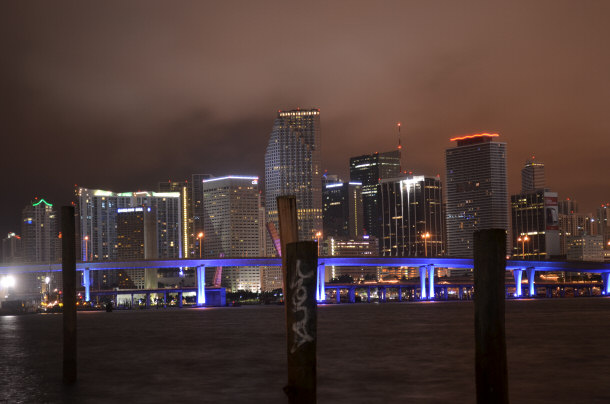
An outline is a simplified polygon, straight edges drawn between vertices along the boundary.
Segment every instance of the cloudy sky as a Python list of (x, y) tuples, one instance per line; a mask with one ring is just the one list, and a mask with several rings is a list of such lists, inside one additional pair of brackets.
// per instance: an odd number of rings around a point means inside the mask
[(604, 174), (610, 148), (610, 54), (608, 50), (610, 2), (604, 1), (325, 1), (280, 1), (158, 2), (154, 1), (54, 2), (1, 2), (0, 7), (0, 116), (2, 191), (0, 202), (0, 232), (19, 231), (21, 210), (35, 195), (60, 205), (70, 201), (73, 184), (119, 191), (155, 188), (159, 180), (187, 178), (191, 173), (263, 175), (264, 151), (277, 109), (318, 107), (321, 111), (324, 168), (347, 179), (349, 156), (396, 148), (396, 122), (403, 122), (404, 166), (417, 173), (444, 175), (444, 153), (452, 136), (482, 132), (498, 132), (508, 146), (509, 192), (519, 191), (521, 164), (533, 154), (546, 164), (547, 186), (580, 202), (582, 212), (593, 211), (597, 205), (610, 200), (610, 178)]

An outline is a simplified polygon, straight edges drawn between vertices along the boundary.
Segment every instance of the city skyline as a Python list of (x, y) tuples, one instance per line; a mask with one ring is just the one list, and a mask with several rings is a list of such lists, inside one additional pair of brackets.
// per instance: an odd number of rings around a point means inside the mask
[(267, 7), (190, 4), (179, 7), (158, 5), (154, 7), (78, 5), (71, 9), (42, 4), (33, 9), (21, 4), (8, 4), (2, 14), (4, 64), (0, 69), (3, 147), (1, 162), (8, 191), (0, 201), (0, 232), (19, 231), (18, 210), (35, 195), (47, 197), (59, 206), (69, 202), (73, 185), (104, 189), (154, 189), (159, 178), (183, 179), (194, 173), (263, 175), (263, 156), (274, 110), (319, 107), (323, 112), (322, 168), (347, 178), (349, 157), (394, 149), (397, 143), (396, 122), (401, 122), (404, 168), (427, 175), (444, 174), (443, 150), (450, 146), (449, 137), (488, 131), (500, 133), (511, 149), (508, 158), (509, 194), (519, 192), (519, 167), (533, 154), (546, 163), (548, 185), (561, 195), (578, 200), (583, 212), (591, 212), (610, 199), (602, 190), (608, 188), (610, 179), (599, 175), (604, 164), (602, 151), (610, 147), (610, 123), (604, 109), (610, 92), (606, 77), (610, 61), (604, 45), (610, 29), (601, 16), (607, 15), (610, 5), (601, 2), (578, 7), (571, 2), (491, 4), (469, 1), (437, 7), (429, 4), (391, 3), (372, 9), (362, 3), (293, 5), (268, 1)]

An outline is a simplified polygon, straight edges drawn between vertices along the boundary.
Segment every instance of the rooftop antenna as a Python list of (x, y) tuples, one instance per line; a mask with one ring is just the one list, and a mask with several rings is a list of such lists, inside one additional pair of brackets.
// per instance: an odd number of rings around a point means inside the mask
[(399, 154), (399, 160), (400, 164), (399, 171), (402, 172), (402, 154), (401, 135), (401, 122), (397, 122), (398, 140), (398, 147), (397, 147)]

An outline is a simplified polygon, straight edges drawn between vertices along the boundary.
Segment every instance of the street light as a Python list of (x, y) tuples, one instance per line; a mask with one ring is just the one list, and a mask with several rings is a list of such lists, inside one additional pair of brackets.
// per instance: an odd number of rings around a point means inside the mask
[(319, 231), (315, 233), (317, 245), (318, 253), (318, 257), (320, 254), (320, 244), (319, 240), (320, 240), (322, 236), (322, 233), (323, 232)]
[(524, 237), (518, 237), (517, 241), (522, 243), (522, 254), (523, 258), (525, 258), (525, 254), (524, 249), (525, 242), (529, 241), (529, 237), (526, 235), (522, 236)]
[(423, 256), (427, 257), (427, 238), (428, 240), (431, 236), (432, 235), (428, 232), (425, 233), (420, 236), (424, 239), (425, 251), (425, 255)]
[(204, 234), (203, 232), (199, 232), (197, 236), (197, 237), (199, 241), (199, 257), (201, 260), (202, 256), (202, 239), (204, 238)]

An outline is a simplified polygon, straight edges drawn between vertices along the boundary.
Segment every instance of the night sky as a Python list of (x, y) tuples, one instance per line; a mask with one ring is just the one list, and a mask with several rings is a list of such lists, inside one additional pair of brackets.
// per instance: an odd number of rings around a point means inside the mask
[(0, 113), (2, 193), (0, 200), (0, 237), (11, 231), (20, 232), (21, 210), (35, 195), (60, 205), (70, 201), (74, 184), (117, 191), (155, 190), (158, 180), (183, 179), (194, 173), (263, 175), (265, 148), (277, 109), (321, 108), (323, 168), (347, 178), (349, 156), (396, 148), (396, 122), (402, 122), (405, 167), (417, 173), (444, 175), (444, 150), (451, 145), (449, 137), (480, 132), (499, 132), (508, 149), (509, 192), (519, 191), (521, 164), (533, 154), (546, 164), (547, 186), (564, 196), (577, 199), (585, 213), (610, 200), (610, 177), (604, 174), (610, 148), (610, 30), (608, 1), (384, 1), (286, 1), (144, 2), (1, 2), (0, 7)]

